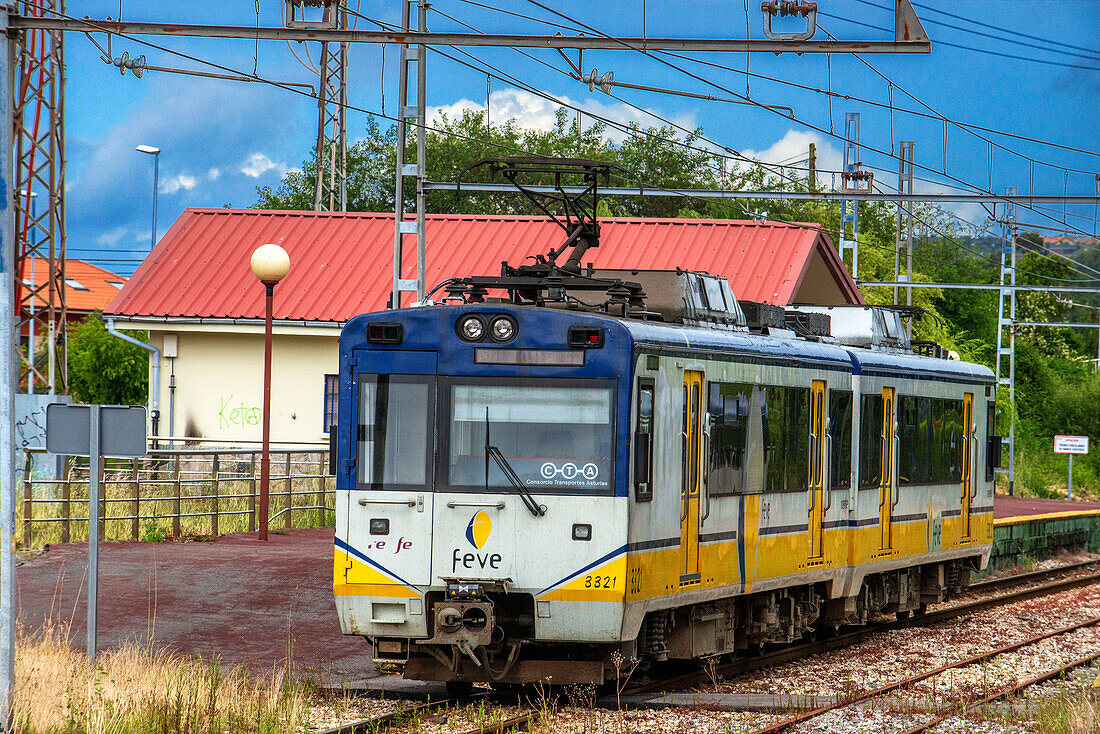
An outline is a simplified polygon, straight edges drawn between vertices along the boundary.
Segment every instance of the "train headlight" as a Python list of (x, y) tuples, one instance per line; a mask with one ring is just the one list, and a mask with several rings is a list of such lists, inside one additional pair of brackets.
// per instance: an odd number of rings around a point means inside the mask
[(465, 341), (479, 341), (484, 338), (485, 332), (485, 324), (478, 316), (468, 316), (458, 322), (458, 333)]
[(500, 316), (493, 319), (490, 325), (490, 335), (493, 340), (497, 342), (505, 342), (509, 341), (515, 337), (517, 329), (515, 322), (509, 317), (504, 316)]

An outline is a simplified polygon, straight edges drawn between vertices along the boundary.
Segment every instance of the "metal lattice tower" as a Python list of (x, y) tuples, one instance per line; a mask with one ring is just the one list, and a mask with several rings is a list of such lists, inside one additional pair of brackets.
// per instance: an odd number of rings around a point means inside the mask
[[(1007, 472), (1009, 479), (1009, 495), (1014, 494), (1014, 468), (1015, 406), (1014, 397), (1015, 379), (1016, 260), (1016, 204), (1006, 200), (1002, 236), (996, 365), (996, 383), (998, 391), (1001, 386), (1007, 386), (1009, 392), (1008, 417), (1009, 424), (1008, 445), (1009, 461)], [(1008, 187), (1005, 196), (1016, 196), (1018, 190), (1014, 187)]]
[[(895, 251), (895, 282), (911, 283), (913, 275), (912, 243), (914, 227), (913, 204), (905, 205), (899, 200), (897, 211), (896, 244)], [(913, 155), (914, 141), (900, 141), (898, 190), (899, 196), (909, 195), (913, 194)], [(906, 273), (903, 279), (901, 273), (901, 253), (904, 248), (906, 255)], [(912, 286), (906, 287), (906, 305), (912, 305)], [(899, 293), (898, 286), (894, 285), (893, 300), (897, 305)], [(911, 329), (911, 319), (906, 322)]]
[[(14, 178), (14, 206), (17, 255), (15, 321), (20, 340), (19, 380), (33, 393), (36, 381), (51, 393), (67, 393), (65, 273), (66, 239), (64, 205), (65, 171), (64, 120), (64, 35), (62, 31), (30, 30), (19, 34), (16, 39), (18, 69), (13, 88)], [(25, 16), (40, 17), (65, 13), (64, 0), (19, 1), (17, 10)], [(37, 366), (30, 349), (36, 350), (44, 337), (47, 356), (45, 367)]]
[[(393, 288), (391, 306), (395, 308), (401, 307), (401, 292), (413, 291), (418, 302), (424, 299), (425, 265), (426, 163), (426, 46), (421, 44), (402, 44), (399, 68), (399, 118), (397, 136)], [(412, 30), (412, 6), (417, 5), (417, 31), (427, 31), (427, 15), (428, 3), (424, 0), (402, 0), (402, 28), (407, 31)], [(403, 278), (403, 241), (406, 234), (416, 234), (416, 279)], [(405, 192), (406, 180), (409, 176), (416, 181), (415, 221), (406, 221)], [(409, 163), (406, 159), (410, 123), (416, 130), (416, 163)], [(415, 104), (409, 105), (410, 81), (415, 83)], [(416, 64), (416, 76), (411, 75), (412, 64)]]
[[(860, 192), (859, 183), (865, 173), (860, 170), (860, 152), (859, 148), (860, 130), (860, 113), (846, 113), (844, 159), (842, 170), (842, 188), (845, 193)], [(843, 261), (846, 251), (851, 251), (851, 276), (858, 280), (858, 200), (844, 199), (841, 208), (841, 221), (839, 243), (839, 254)], [(848, 229), (851, 224), (851, 237), (849, 240)]]
[[(346, 119), (346, 80), (347, 58), (349, 44), (345, 42), (323, 42), (321, 46), (320, 65), (321, 76), (318, 98), (318, 124), (316, 150), (316, 180), (314, 202), (314, 211), (347, 211), (346, 186), (346, 160), (347, 156)], [(343, 0), (336, 7), (336, 28), (343, 30), (347, 28), (347, 13)]]

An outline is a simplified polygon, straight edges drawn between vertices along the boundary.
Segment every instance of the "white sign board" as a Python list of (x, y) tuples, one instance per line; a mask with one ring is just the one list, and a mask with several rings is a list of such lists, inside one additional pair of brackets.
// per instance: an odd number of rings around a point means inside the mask
[(1054, 452), (1061, 454), (1088, 454), (1089, 436), (1072, 436), (1058, 435), (1054, 437)]

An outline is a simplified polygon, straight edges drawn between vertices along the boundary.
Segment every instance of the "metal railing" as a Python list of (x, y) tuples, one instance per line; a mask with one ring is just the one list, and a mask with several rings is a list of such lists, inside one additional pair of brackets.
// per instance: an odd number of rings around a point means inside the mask
[[(129, 540), (217, 536), (227, 532), (256, 531), (259, 490), (260, 452), (259, 448), (151, 450), (143, 457), (131, 459), (100, 459), (98, 470), (101, 478), (99, 530), (102, 540)], [(24, 448), (21, 531), (23, 549), (50, 542), (68, 542), (87, 538), (90, 469), (88, 457), (63, 457), (56, 480), (35, 477), (35, 455), (45, 454), (42, 449)], [(335, 490), (327, 474), (328, 454), (327, 450), (285, 449), (270, 451), (270, 528), (317, 527), (333, 524)]]

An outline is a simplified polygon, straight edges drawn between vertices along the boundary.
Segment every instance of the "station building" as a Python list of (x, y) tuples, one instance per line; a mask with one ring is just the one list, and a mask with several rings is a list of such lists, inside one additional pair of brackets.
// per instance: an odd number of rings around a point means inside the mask
[[(264, 344), (264, 288), (250, 271), (250, 255), (258, 245), (272, 242), (284, 247), (291, 259), (290, 273), (274, 290), (272, 441), (280, 444), (325, 442), (334, 417), (339, 334), (343, 324), (356, 314), (386, 309), (392, 289), (393, 213), (343, 213), (267, 210), (186, 209), (104, 311), (121, 328), (149, 330), (151, 345), (160, 352), (160, 435), (239, 441), (260, 440)], [(604, 269), (692, 269), (727, 277), (737, 298), (780, 305), (801, 304), (827, 305), (864, 304), (863, 298), (827, 235), (817, 225), (735, 220), (602, 218), (600, 246), (587, 252), (584, 260)], [(546, 252), (562, 242), (562, 229), (542, 217), (479, 215), (427, 215), (426, 283), (429, 288), (447, 278), (499, 273), (502, 260), (518, 266), (530, 255)], [(404, 274), (415, 273), (414, 237), (406, 237)]]

